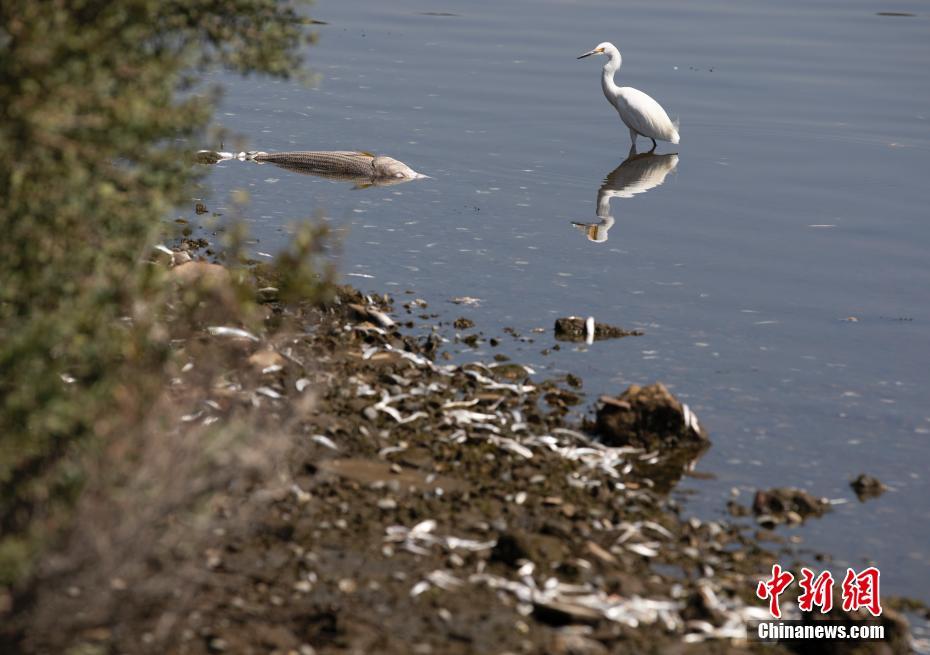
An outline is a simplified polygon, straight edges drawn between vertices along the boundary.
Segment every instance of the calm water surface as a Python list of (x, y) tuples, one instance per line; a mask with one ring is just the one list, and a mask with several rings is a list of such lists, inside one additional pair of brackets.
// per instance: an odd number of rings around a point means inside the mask
[[(209, 205), (223, 213), (231, 189), (248, 188), (252, 201), (247, 211), (259, 252), (273, 253), (287, 244), (292, 222), (322, 214), (343, 239), (339, 265), (350, 283), (405, 299), (408, 288), (446, 318), (468, 315), (488, 334), (509, 326), (536, 339), (532, 344), (506, 338), (502, 349), (548, 374), (567, 371), (582, 375), (590, 397), (661, 379), (690, 404), (711, 432), (714, 446), (698, 465), (714, 479), (684, 481), (688, 512), (717, 517), (735, 487), (747, 503), (758, 486), (797, 485), (819, 495), (850, 500), (825, 518), (794, 530), (807, 552), (833, 552), (832, 572), (874, 560), (882, 570), (883, 591), (930, 599), (930, 325), (930, 226), (926, 207), (930, 148), (930, 6), (922, 2), (611, 2), (592, 0), (433, 2), (342, 2), (318, 0), (312, 16), (328, 22), (308, 56), (319, 86), (230, 78), (220, 117), (227, 127), (248, 137), (248, 149), (364, 149), (391, 155), (434, 178), (393, 187), (361, 189), (254, 164), (231, 162), (212, 171)], [(660, 144), (657, 157), (627, 161), (628, 133), (599, 90), (601, 58), (574, 59), (605, 39), (615, 42), (625, 56), (618, 83), (645, 89), (681, 120), (682, 145)], [(541, 354), (552, 342), (552, 319), (571, 313), (646, 331), (646, 336)], [(847, 481), (863, 470), (884, 480), (893, 490), (864, 506), (855, 501)], [(448, 303), (456, 295), (480, 298), (477, 308)], [(882, 11), (911, 12), (911, 17), (879, 16)]]

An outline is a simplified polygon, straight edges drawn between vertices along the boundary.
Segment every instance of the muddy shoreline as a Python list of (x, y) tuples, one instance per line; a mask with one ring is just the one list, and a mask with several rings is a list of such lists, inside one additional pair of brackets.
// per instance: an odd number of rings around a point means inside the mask
[[(145, 564), (108, 569), (88, 562), (50, 574), (22, 606), (18, 646), (25, 652), (136, 653), (496, 653), (807, 652), (796, 645), (765, 645), (746, 641), (746, 623), (767, 617), (766, 607), (752, 592), (774, 562), (796, 563), (786, 541), (751, 522), (700, 521), (689, 517), (668, 494), (712, 441), (690, 412), (661, 386), (609, 391), (598, 412), (578, 419), (581, 380), (573, 376), (548, 381), (517, 362), (495, 361), (447, 365), (441, 353), (474, 324), (433, 324), (414, 299), (367, 295), (343, 286), (325, 308), (280, 303), (268, 280), (259, 280), (266, 330), (253, 332), (234, 324), (205, 326), (194, 339), (175, 344), (184, 361), (164, 399), (184, 410), (165, 428), (192, 442), (233, 424), (258, 453), (225, 462), (230, 476), (199, 495), (196, 506), (159, 515), (151, 541), (132, 547)], [(836, 644), (836, 653), (910, 652), (904, 618), (889, 607), (882, 619), (889, 637), (885, 644)], [(176, 270), (193, 262), (222, 284), (222, 270), (201, 267), (194, 252), (171, 258)]]

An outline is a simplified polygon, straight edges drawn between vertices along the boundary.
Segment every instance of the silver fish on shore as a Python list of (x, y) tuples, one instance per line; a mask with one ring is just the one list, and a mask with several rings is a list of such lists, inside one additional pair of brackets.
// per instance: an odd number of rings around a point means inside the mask
[(390, 157), (361, 151), (301, 151), (270, 153), (261, 151), (247, 152), (235, 154), (224, 152), (200, 151), (198, 160), (212, 163), (234, 159), (263, 163), (270, 163), (290, 171), (332, 179), (355, 182), (358, 187), (390, 185), (428, 177), (417, 172), (402, 162)]

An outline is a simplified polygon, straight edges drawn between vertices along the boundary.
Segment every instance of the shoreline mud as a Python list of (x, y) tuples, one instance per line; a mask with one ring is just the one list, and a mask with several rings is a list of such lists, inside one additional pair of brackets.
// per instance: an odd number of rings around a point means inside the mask
[[(195, 337), (176, 345), (184, 361), (164, 399), (180, 410), (162, 429), (184, 443), (217, 443), (208, 436), (233, 424), (240, 437), (222, 442), (216, 462), (230, 475), (183, 509), (176, 507), (153, 520), (152, 538), (129, 549), (142, 565), (108, 568), (92, 558), (41, 580), (20, 623), (25, 652), (110, 653), (437, 653), (806, 653), (800, 646), (746, 641), (748, 623), (769, 618), (768, 609), (753, 593), (774, 562), (792, 563), (796, 559), (780, 536), (747, 522), (702, 521), (688, 515), (669, 494), (714, 439), (660, 383), (602, 399), (598, 414), (577, 420), (579, 378), (546, 379), (515, 361), (442, 364), (442, 325), (420, 337), (410, 327), (433, 319), (398, 318), (402, 301), (342, 287), (324, 307), (280, 303), (266, 280), (260, 284), (267, 331), (253, 331), (236, 324), (204, 325)], [(888, 637), (885, 642), (831, 645), (836, 653), (910, 653), (908, 623), (889, 606), (881, 618)], [(196, 263), (215, 284), (225, 284), (225, 274), (191, 253), (170, 257), (176, 269)], [(847, 614), (835, 618), (852, 622), (866, 617)], [(782, 606), (796, 605), (786, 592)]]

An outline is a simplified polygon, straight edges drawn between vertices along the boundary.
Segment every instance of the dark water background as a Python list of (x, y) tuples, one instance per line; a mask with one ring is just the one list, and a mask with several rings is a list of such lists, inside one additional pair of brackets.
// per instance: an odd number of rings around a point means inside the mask
[[(693, 409), (712, 434), (713, 446), (698, 467), (716, 477), (683, 481), (686, 511), (708, 518), (719, 517), (734, 487), (745, 504), (756, 487), (796, 484), (818, 495), (849, 500), (826, 517), (785, 533), (800, 535), (802, 552), (832, 552), (834, 576), (875, 561), (882, 571), (882, 591), (930, 600), (930, 311), (930, 227), (927, 206), (930, 161), (930, 5), (919, 1), (615, 2), (588, 0), (433, 2), (319, 1), (310, 13), (326, 22), (307, 57), (320, 78), (318, 86), (229, 77), (219, 119), (256, 149), (363, 149), (391, 155), (434, 178), (393, 187), (352, 190), (350, 185), (296, 175), (270, 166), (231, 162), (216, 168), (209, 178), (209, 208), (232, 215), (226, 199), (234, 188), (248, 189), (252, 201), (245, 213), (260, 252), (272, 253), (286, 245), (293, 221), (323, 215), (344, 240), (339, 265), (349, 283), (404, 299), (408, 288), (446, 318), (468, 315), (489, 335), (509, 325), (536, 340), (531, 344), (506, 338), (500, 349), (547, 374), (568, 370), (583, 377), (590, 400), (634, 382), (663, 381)], [(677, 167), (651, 165), (620, 179), (608, 241), (593, 243), (570, 222), (595, 222), (601, 183), (628, 155), (628, 133), (600, 92), (600, 58), (574, 59), (604, 40), (614, 41), (625, 56), (618, 83), (644, 89), (681, 120), (681, 145), (660, 144), (658, 153), (678, 153)], [(571, 313), (646, 331), (646, 336), (539, 354), (552, 344), (552, 319)], [(864, 470), (893, 488), (881, 498), (860, 506), (847, 482)], [(476, 296), (479, 307), (460, 307), (446, 301), (455, 296)], [(911, 12), (916, 16), (881, 16), (877, 12)], [(464, 357), (490, 357), (490, 347)]]

